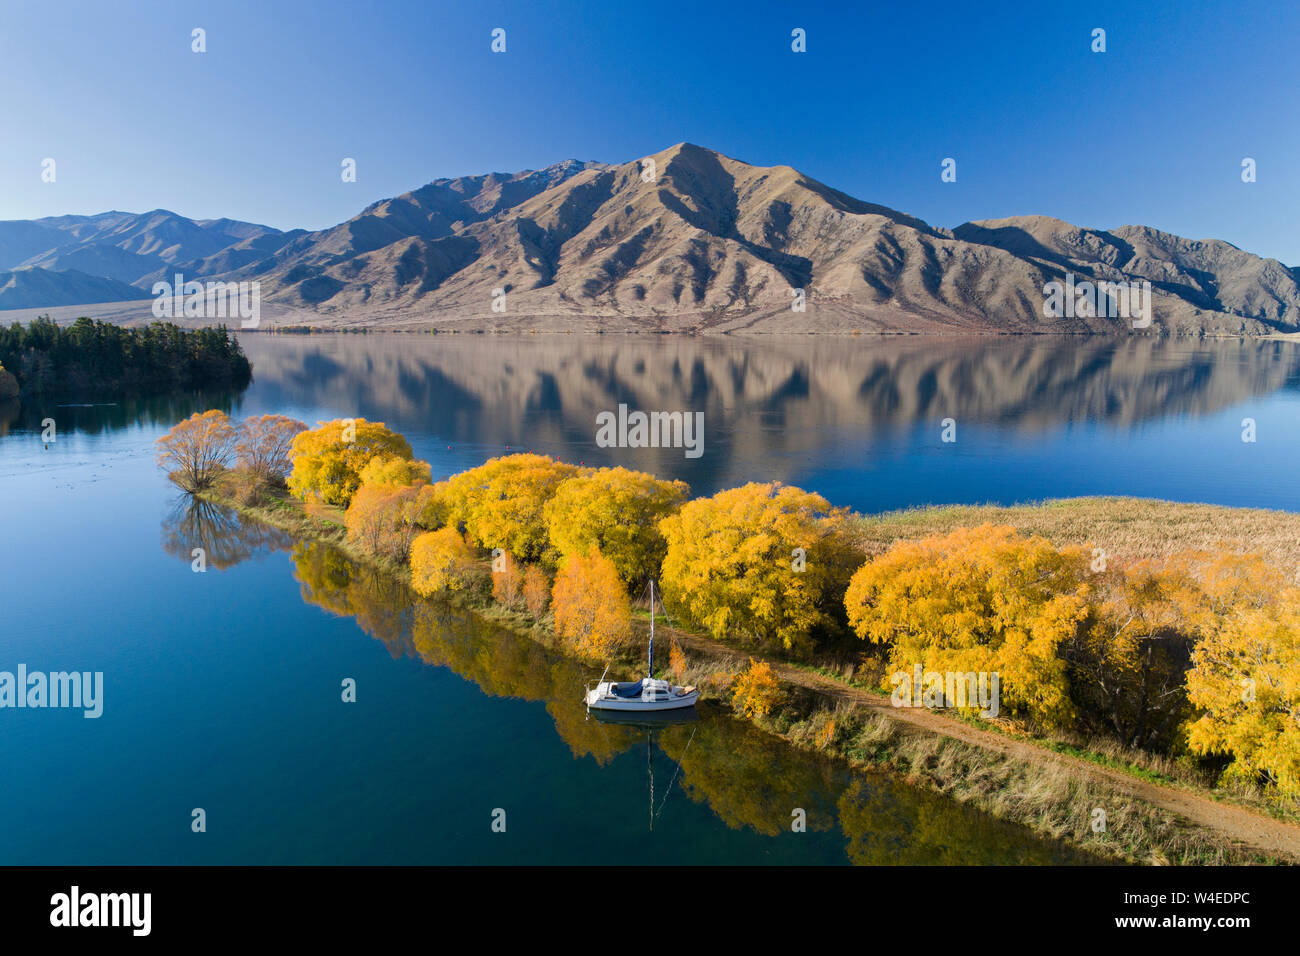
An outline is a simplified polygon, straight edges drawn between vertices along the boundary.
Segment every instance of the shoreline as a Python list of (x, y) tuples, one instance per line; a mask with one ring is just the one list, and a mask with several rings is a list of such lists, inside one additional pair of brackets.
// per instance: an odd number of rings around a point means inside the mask
[[(887, 697), (819, 668), (724, 645), (704, 635), (665, 626), (659, 631), (689, 652), (686, 680), (712, 690), (713, 702), (732, 709), (719, 695), (748, 657), (769, 661), (776, 670), (788, 703), (769, 717), (742, 718), (794, 747), (841, 759), (850, 767), (899, 775), (908, 783), (970, 805), (997, 818), (1020, 824), (1039, 835), (1119, 863), (1222, 864), (1300, 862), (1300, 828), (1218, 791), (1169, 780), (1132, 765), (1056, 741), (1014, 734), (992, 725), (930, 710), (892, 708)], [(340, 509), (326, 509), (323, 516), (309, 515), (301, 503), (282, 491), (262, 505), (243, 505), (217, 487), (196, 496), (301, 538), (329, 543), (358, 564), (380, 570), (410, 586), (409, 570), (361, 552), (347, 543)], [(488, 595), (469, 593), (453, 596), (454, 604), (571, 658), (544, 621), (529, 622), (497, 605)], [(950, 506), (866, 516), (863, 521), (919, 534), (918, 525), (996, 506)], [(1109, 817), (1125, 825), (1100, 836), (1089, 828), (1089, 815), (1097, 805), (1114, 808)], [(1098, 499), (1058, 499), (1000, 510), (1034, 514)], [(1141, 502), (1153, 510), (1206, 509), (1237, 512), (1253, 510), (1134, 499), (1109, 499)]]
[[(235, 333), (264, 334), (430, 334), (519, 336), (530, 335), (584, 335), (751, 338), (812, 337), (886, 339), (982, 340), (1012, 338), (1124, 339), (1214, 341), (1300, 341), (1300, 332), (1229, 332), (1198, 329), (1185, 330), (1109, 328), (1100, 330), (1035, 328), (1004, 329), (995, 327), (855, 328), (839, 319), (819, 328), (756, 329), (743, 326), (729, 328), (701, 324), (709, 317), (700, 315), (543, 314), (489, 315), (453, 318), (451, 314), (426, 315), (419, 312), (347, 313), (320, 313), (280, 303), (263, 303), (265, 315), (257, 327), (243, 328), (238, 320), (188, 319), (179, 316), (165, 319), (184, 328), (211, 328), (223, 323)], [(26, 323), (47, 314), (59, 325), (70, 325), (81, 316), (126, 326), (146, 325), (159, 319), (152, 314), (153, 299), (19, 308), (0, 311), (0, 324)], [(863, 316), (864, 325), (876, 321)]]

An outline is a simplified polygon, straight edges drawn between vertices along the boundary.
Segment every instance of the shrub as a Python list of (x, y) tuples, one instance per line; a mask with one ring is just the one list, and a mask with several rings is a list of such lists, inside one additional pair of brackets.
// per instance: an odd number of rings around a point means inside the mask
[(770, 663), (756, 661), (751, 656), (749, 666), (737, 676), (732, 689), (732, 704), (738, 715), (745, 718), (770, 715), (779, 704), (782, 697), (780, 683)]

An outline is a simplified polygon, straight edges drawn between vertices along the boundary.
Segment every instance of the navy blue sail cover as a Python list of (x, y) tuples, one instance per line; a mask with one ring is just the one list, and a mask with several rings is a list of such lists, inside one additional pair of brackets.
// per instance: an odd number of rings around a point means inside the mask
[(620, 683), (615, 685), (613, 689), (616, 695), (623, 698), (633, 698), (640, 697), (642, 693), (642, 680), (638, 680), (635, 684)]

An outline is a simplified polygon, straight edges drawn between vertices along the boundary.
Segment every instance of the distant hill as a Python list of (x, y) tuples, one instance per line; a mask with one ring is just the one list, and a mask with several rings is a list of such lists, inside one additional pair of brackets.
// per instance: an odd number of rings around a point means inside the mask
[(212, 255), (237, 243), (281, 234), (269, 227), (227, 219), (194, 220), (160, 209), (140, 214), (113, 211), (91, 216), (61, 216), (28, 221), (0, 221), (0, 270), (40, 267), (61, 272), (75, 271), (144, 287), (150, 278), (170, 264)]
[(126, 283), (73, 270), (57, 271), (40, 268), (29, 268), (20, 270), (0, 272), (0, 309), (20, 309), (137, 300), (147, 298), (147, 294), (139, 289)]
[[(536, 171), (445, 179), (370, 206), (345, 223), (317, 232), (281, 232), (245, 223), (196, 223), (159, 211), (130, 221), (0, 223), (0, 264), (42, 242), (33, 227), (74, 232), (77, 244), (26, 264), (59, 263), (118, 279), (128, 272), (121, 257), (157, 257), (161, 262), (131, 280), (139, 285), (181, 270), (187, 278), (259, 280), (264, 301), (313, 313), (321, 324), (753, 331), (997, 331), (1086, 332), (1128, 328), (1127, 318), (1044, 318), (1044, 285), (1072, 273), (1078, 281), (1151, 282), (1156, 331), (1262, 334), (1300, 330), (1300, 272), (1217, 240), (1190, 240), (1140, 225), (1097, 231), (1042, 216), (986, 220), (944, 230), (890, 208), (853, 198), (786, 166), (754, 166), (684, 142), (641, 160), (615, 165), (570, 160)], [(807, 297), (805, 311), (791, 310), (798, 289)], [(504, 290), (505, 311), (494, 310), (498, 290)]]

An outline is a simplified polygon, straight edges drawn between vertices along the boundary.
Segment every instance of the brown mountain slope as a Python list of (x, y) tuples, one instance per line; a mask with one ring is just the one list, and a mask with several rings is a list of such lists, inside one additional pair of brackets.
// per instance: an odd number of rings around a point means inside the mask
[[(1101, 331), (1129, 327), (1126, 319), (1043, 317), (1044, 284), (1071, 272), (1083, 279), (1150, 280), (1158, 330), (1261, 333), (1296, 329), (1300, 291), (1292, 270), (1221, 242), (1192, 241), (1136, 226), (1100, 233), (1041, 216), (971, 223), (949, 232), (888, 208), (854, 199), (786, 167), (756, 167), (691, 144), (679, 144), (652, 156), (617, 166), (569, 163), (536, 173), (445, 181), (376, 205), (349, 223), (295, 240), (273, 258), (241, 270), (241, 277), (261, 277), (267, 299), (369, 324), (451, 324), (784, 331), (909, 330)], [(791, 308), (799, 289), (807, 296), (803, 313)]]

